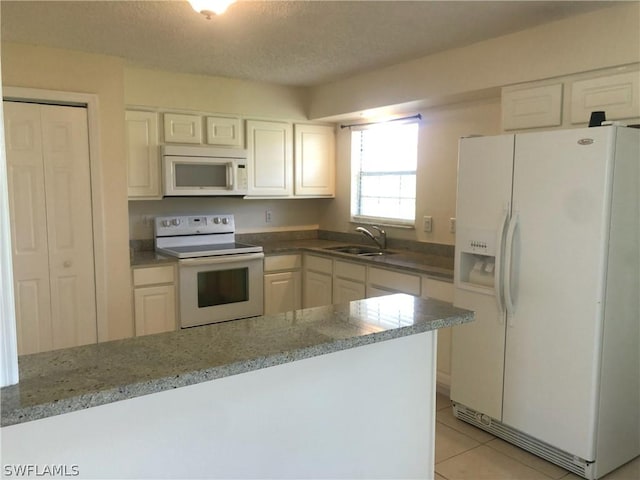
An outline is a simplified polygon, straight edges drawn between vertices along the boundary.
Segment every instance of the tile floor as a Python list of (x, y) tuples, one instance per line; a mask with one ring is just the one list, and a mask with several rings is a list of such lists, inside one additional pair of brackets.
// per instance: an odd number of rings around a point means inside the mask
[[(449, 400), (445, 395), (437, 394), (436, 411), (435, 480), (547, 480), (551, 479), (580, 480), (578, 476), (497, 438), (490, 434), (456, 419), (453, 415)], [(608, 480), (640, 480), (640, 456), (615, 471), (602, 478)]]

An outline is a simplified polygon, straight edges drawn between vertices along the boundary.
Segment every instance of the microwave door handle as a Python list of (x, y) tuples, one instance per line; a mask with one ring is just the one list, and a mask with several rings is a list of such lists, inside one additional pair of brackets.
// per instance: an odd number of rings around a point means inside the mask
[(227, 177), (228, 175), (227, 182), (228, 188), (229, 190), (233, 190), (235, 181), (234, 174), (234, 166), (233, 162), (230, 162), (227, 167)]

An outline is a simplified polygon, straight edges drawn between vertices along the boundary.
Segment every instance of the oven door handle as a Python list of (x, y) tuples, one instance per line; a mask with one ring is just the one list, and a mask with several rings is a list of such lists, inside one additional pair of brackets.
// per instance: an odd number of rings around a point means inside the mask
[(245, 254), (236, 254), (200, 257), (194, 258), (180, 259), (178, 263), (182, 266), (193, 266), (216, 265), (251, 261), (256, 260), (260, 260), (264, 258), (264, 253), (249, 253)]

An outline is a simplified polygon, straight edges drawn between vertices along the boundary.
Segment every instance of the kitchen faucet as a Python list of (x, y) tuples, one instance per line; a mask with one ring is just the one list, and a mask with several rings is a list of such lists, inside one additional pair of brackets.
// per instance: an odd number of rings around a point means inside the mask
[(387, 246), (387, 241), (386, 234), (385, 230), (380, 227), (375, 225), (371, 225), (371, 227), (379, 232), (378, 237), (373, 234), (366, 228), (360, 226), (355, 229), (356, 231), (361, 233), (369, 238), (374, 241), (380, 250), (385, 250)]

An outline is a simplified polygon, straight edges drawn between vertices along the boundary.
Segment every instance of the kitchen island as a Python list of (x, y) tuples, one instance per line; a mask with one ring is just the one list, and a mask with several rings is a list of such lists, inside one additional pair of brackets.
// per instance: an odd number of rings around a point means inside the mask
[(2, 389), (2, 464), (56, 465), (77, 466), (80, 478), (301, 478), (428, 478), (432, 475), (435, 398), (435, 342), (437, 329), (471, 321), (474, 314), (442, 302), (400, 294), (235, 321), (166, 333), (25, 356), (20, 359), (20, 384)]

